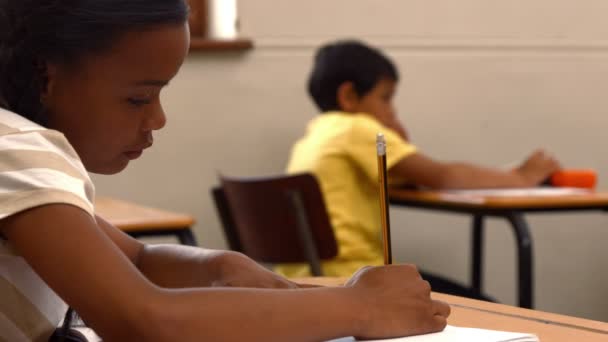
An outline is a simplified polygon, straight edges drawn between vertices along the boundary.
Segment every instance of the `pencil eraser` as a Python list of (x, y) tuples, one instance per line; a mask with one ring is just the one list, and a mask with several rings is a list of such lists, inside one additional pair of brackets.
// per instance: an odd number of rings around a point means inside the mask
[(589, 169), (566, 169), (554, 173), (551, 177), (550, 181), (551, 185), (559, 187), (571, 187), (591, 189), (595, 188), (597, 181), (597, 174), (595, 170)]

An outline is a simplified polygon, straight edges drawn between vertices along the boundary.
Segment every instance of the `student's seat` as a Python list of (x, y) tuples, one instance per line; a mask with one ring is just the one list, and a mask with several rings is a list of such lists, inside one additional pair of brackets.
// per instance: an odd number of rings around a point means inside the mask
[[(230, 178), (220, 177), (221, 186), (212, 189), (212, 194), (224, 231), (230, 249), (241, 252), (261, 263), (309, 263), (313, 276), (322, 276), (320, 261), (337, 257), (337, 244), (326, 209), (323, 197), (316, 179), (311, 173), (260, 178)], [(488, 301), (496, 300), (450, 279), (431, 273), (420, 270), (422, 277), (430, 283), (434, 291)]]
[(313, 174), (299, 174), (260, 178), (232, 178), (220, 177), (221, 186), (212, 189), (212, 195), (223, 226), (230, 249), (241, 252), (261, 263), (308, 263), (314, 276), (322, 276), (320, 261), (337, 257), (338, 248), (318, 183)]

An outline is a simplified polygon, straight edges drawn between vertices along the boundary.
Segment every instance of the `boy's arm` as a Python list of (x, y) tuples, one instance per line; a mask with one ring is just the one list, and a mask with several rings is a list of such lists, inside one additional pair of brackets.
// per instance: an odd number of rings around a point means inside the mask
[(10, 243), (48, 285), (76, 310), (98, 334), (107, 341), (140, 340), (169, 341), (224, 341), (247, 340), (316, 341), (347, 335), (358, 335), (364, 337), (387, 337), (439, 331), (445, 327), (449, 309), (445, 304), (431, 300), (429, 283), (424, 282), (414, 268), (407, 266), (397, 266), (363, 270), (344, 288), (327, 288), (300, 290), (276, 290), (209, 288), (167, 289), (154, 285), (139, 272), (128, 258), (98, 225), (95, 220), (81, 209), (69, 205), (55, 204), (33, 208), (0, 221), (0, 230)]
[(389, 176), (402, 178), (412, 183), (436, 189), (496, 188), (517, 187), (529, 187), (538, 185), (560, 168), (559, 163), (552, 157), (541, 151), (537, 151), (530, 156), (521, 166), (513, 170), (506, 171), (478, 166), (472, 164), (455, 162), (442, 162), (434, 160), (420, 153), (416, 153), (402, 159), (389, 169)]
[(264, 268), (249, 258), (239, 253), (227, 251), (214, 250), (178, 245), (145, 245), (121, 231), (101, 217), (96, 217), (97, 224), (150, 281), (161, 287), (174, 288), (220, 286), (274, 288), (296, 288), (298, 285)]

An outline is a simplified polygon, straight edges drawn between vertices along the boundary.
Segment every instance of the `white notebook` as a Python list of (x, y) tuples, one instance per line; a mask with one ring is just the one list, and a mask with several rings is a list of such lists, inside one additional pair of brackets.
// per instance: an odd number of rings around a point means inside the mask
[(591, 191), (587, 189), (564, 187), (536, 187), (532, 188), (520, 188), (498, 189), (483, 189), (461, 190), (449, 190), (444, 192), (451, 195), (456, 195), (478, 197), (482, 197), (486, 196), (493, 197), (550, 197), (570, 195), (582, 195), (591, 193)]
[[(407, 337), (377, 340), (364, 340), (368, 342), (455, 342), (539, 342), (538, 337), (532, 334), (508, 332), (482, 329), (457, 327), (448, 325), (443, 332)], [(351, 337), (333, 340), (327, 342), (354, 342), (363, 340), (357, 340)]]

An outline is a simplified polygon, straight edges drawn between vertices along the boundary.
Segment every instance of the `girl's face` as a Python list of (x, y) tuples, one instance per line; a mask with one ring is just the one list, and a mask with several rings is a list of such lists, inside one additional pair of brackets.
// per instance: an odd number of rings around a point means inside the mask
[(130, 160), (138, 158), (146, 148), (153, 145), (153, 131), (161, 129), (167, 121), (159, 97), (161, 91), (176, 74), (186, 57), (189, 45), (189, 29), (186, 24), (161, 26), (143, 31), (130, 32), (124, 35), (109, 49), (101, 54), (86, 56), (76, 65), (47, 64), (49, 83), (46, 91), (42, 96), (42, 101), (48, 111), (48, 127), (62, 132), (76, 150), (87, 170), (94, 173), (111, 174), (119, 172), (127, 166)]

